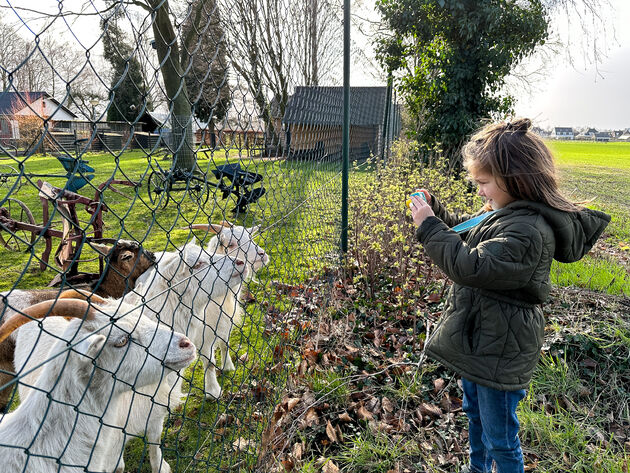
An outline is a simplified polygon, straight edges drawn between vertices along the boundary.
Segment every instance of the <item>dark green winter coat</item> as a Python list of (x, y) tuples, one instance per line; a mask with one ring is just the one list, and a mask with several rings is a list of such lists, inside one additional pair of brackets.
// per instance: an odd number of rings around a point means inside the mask
[(449, 229), (471, 216), (457, 216), (446, 211), (439, 201), (433, 198), (432, 207), (437, 217), (428, 217), (416, 231), (416, 236), (430, 257), (453, 280), (440, 324), (427, 343), (427, 354), (469, 380), (493, 388), (507, 391), (523, 389), (529, 385), (543, 342), (545, 321), (541, 306), (550, 293), (550, 267), (553, 259), (563, 262), (573, 262), (582, 258), (592, 247), (610, 220), (606, 213), (587, 209), (573, 213), (559, 211), (540, 203), (525, 201), (516, 201), (499, 210), (467, 233), (460, 235)]

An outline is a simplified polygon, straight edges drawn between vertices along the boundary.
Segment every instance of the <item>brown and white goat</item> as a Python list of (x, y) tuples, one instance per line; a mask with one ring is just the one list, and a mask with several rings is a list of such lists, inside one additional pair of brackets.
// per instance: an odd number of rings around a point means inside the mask
[[(141, 275), (155, 264), (155, 254), (141, 247), (137, 242), (125, 240), (100, 239), (99, 242), (88, 242), (90, 246), (100, 254), (106, 257), (107, 264), (101, 277), (91, 284), (80, 284), (73, 287), (77, 289), (86, 290), (104, 297), (120, 298), (134, 288), (137, 280)], [(60, 293), (60, 289), (39, 289), (27, 290), (15, 289), (0, 293), (0, 322), (14, 312), (44, 301), (56, 299)], [(3, 387), (12, 381), (14, 376), (13, 371), (14, 336), (0, 343), (0, 411), (7, 410), (12, 390), (11, 386)]]

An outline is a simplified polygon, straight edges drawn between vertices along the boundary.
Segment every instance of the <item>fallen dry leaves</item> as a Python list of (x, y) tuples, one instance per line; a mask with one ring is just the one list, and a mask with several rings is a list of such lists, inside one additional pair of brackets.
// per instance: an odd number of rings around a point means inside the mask
[[(435, 471), (453, 471), (467, 460), (467, 422), (462, 409), (461, 391), (451, 373), (434, 363), (428, 372), (418, 371), (417, 358), (422, 348), (421, 336), (426, 326), (434, 323), (443, 309), (437, 295), (443, 295), (445, 287), (420, 297), (411, 309), (417, 314), (418, 304), (422, 310), (422, 317), (416, 317), (398, 309), (385, 312), (387, 304), (371, 307), (358, 306), (356, 300), (362, 293), (355, 284), (346, 284), (339, 280), (333, 286), (336, 316), (321, 316), (306, 326), (297, 320), (297, 311), (290, 314), (288, 324), (301, 329), (300, 360), (290, 382), (291, 387), (276, 408), (264, 438), (265, 448), (285, 472), (298, 471), (301, 465), (315, 460), (322, 473), (336, 473), (343, 467), (335, 457), (336, 453), (351, 446), (358, 433), (368, 431), (391, 438), (392, 444), (403, 439), (414, 442), (421, 454), (405, 457), (390, 468), (390, 472), (418, 472), (418, 466), (431, 464)], [(553, 350), (575, 335), (587, 333), (593, 328), (579, 314), (589, 307), (598, 313), (605, 311), (610, 301), (603, 296), (579, 296), (579, 305), (574, 308), (576, 294), (554, 294), (554, 303), (545, 310), (561, 330), (547, 331), (545, 350)], [(324, 305), (324, 296), (311, 286), (278, 286), (279, 290), (297, 299), (303, 314), (312, 314), (309, 302)], [(607, 431), (619, 445), (630, 444), (630, 426), (628, 422), (613, 416), (609, 421)], [(553, 415), (559, 406), (570, 412), (578, 411), (580, 401), (563, 396), (553, 399), (540, 398), (540, 407)], [(526, 471), (535, 471), (540, 462), (536, 453), (527, 450), (525, 466)], [(579, 359), (584, 370), (597, 372), (599, 360), (584, 356)], [(313, 379), (332, 380), (329, 388), (314, 389)], [(420, 381), (413, 391), (404, 391), (402, 383), (410, 383), (414, 376)], [(579, 395), (588, 400), (594, 393), (584, 385)], [(277, 330), (278, 315), (268, 324), (268, 330)], [(594, 439), (601, 438), (602, 431), (589, 433)], [(392, 299), (391, 307), (398, 303)]]

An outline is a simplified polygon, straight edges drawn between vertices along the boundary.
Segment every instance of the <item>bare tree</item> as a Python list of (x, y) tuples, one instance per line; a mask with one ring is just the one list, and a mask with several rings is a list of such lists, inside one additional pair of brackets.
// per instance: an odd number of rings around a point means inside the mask
[(266, 125), (271, 143), (277, 143), (277, 134), (275, 118), (283, 115), (292, 88), (296, 85), (318, 85), (323, 82), (339, 80), (339, 70), (342, 48), (341, 2), (333, 3), (327, 0), (297, 0), (290, 2), (279, 0), (228, 0), (223, 3), (223, 14), (229, 45), (227, 52), (233, 68), (245, 81), (262, 118)]
[[(151, 36), (152, 51), (156, 54), (163, 83), (163, 90), (170, 114), (174, 151), (174, 165), (180, 169), (194, 170), (196, 166), (195, 154), (193, 149), (191, 104), (185, 81), (186, 75), (190, 69), (192, 62), (190, 52), (194, 50), (194, 44), (200, 39), (194, 34), (182, 35), (182, 25), (186, 20), (198, 25), (202, 18), (202, 11), (208, 0), (199, 0), (194, 3), (176, 0), (172, 3), (167, 0), (108, 0), (103, 3), (96, 1), (85, 2), (78, 11), (45, 11), (45, 6), (28, 6), (11, 7), (13, 11), (34, 18), (33, 22), (41, 24), (41, 32), (46, 31), (58, 19), (63, 18), (64, 24), (87, 17), (106, 18), (116, 10), (133, 30), (132, 14), (137, 16), (138, 11), (145, 12), (140, 31), (134, 32), (135, 38)], [(26, 84), (32, 90), (42, 83), (37, 83), (45, 71), (36, 71), (34, 67), (40, 63), (27, 60), (20, 66), (20, 82)], [(41, 33), (36, 35), (31, 50), (31, 57), (36, 57), (40, 52)], [(150, 54), (141, 50), (144, 41), (137, 41), (133, 54)], [(149, 86), (161, 83), (149, 82)], [(86, 53), (94, 51), (86, 48)], [(52, 80), (48, 74), (48, 83)]]
[(20, 37), (15, 26), (0, 19), (0, 77), (2, 81), (3, 90), (9, 90), (9, 79), (15, 80), (14, 74), (24, 59), (24, 52), (27, 48), (26, 42)]

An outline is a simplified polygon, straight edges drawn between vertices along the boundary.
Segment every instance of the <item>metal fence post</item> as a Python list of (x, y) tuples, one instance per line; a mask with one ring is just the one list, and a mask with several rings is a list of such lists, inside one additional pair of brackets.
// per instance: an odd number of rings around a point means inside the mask
[(389, 142), (391, 138), (390, 130), (391, 126), (391, 111), (392, 93), (392, 89), (393, 79), (391, 70), (388, 75), (385, 109), (383, 124), (382, 137), (381, 158), (385, 164), (387, 156), (386, 153), (389, 147)]
[(344, 0), (344, 65), (343, 69), (344, 81), (344, 102), (343, 125), (342, 134), (343, 138), (342, 145), (342, 188), (341, 197), (342, 203), (341, 214), (341, 249), (344, 256), (347, 252), (348, 248), (348, 195), (349, 161), (350, 133), (350, 30), (350, 0)]

